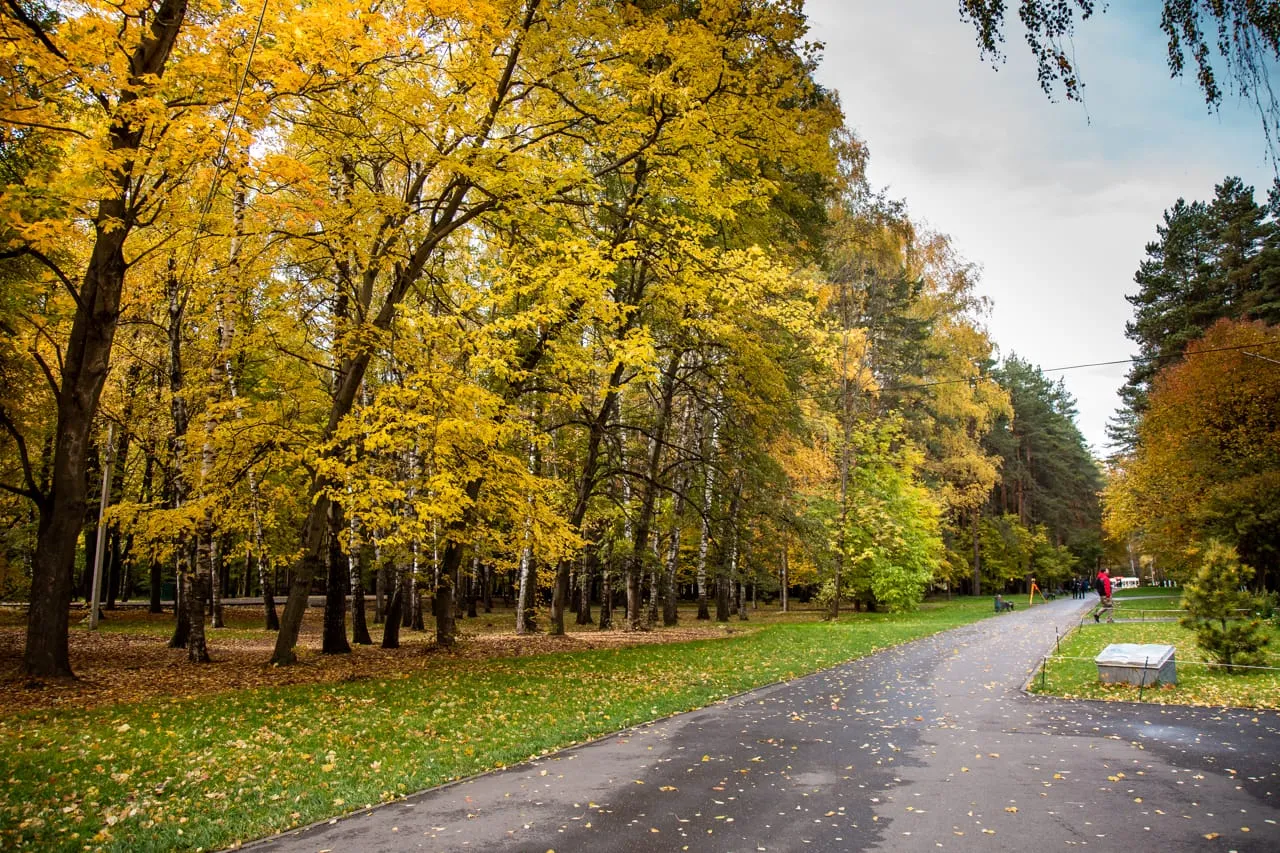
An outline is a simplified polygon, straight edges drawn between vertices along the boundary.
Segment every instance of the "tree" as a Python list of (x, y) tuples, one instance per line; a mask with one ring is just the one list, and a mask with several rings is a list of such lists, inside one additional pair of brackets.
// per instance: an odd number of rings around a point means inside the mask
[(1185, 554), (1195, 543), (1214, 537), (1235, 548), (1256, 571), (1258, 585), (1273, 589), (1280, 566), (1280, 520), (1275, 499), (1280, 492), (1280, 432), (1274, 414), (1280, 410), (1280, 383), (1275, 382), (1278, 367), (1270, 361), (1280, 329), (1260, 322), (1244, 322), (1222, 319), (1188, 347), (1182, 361), (1163, 370), (1155, 379), (1146, 414), (1139, 428), (1137, 449), (1125, 463), (1125, 476), (1114, 481), (1108, 493), (1108, 505), (1121, 530), (1141, 529), (1144, 552), (1158, 556), (1164, 565), (1188, 571)]
[(997, 379), (1008, 391), (1012, 405), (1012, 418), (1000, 418), (986, 440), (991, 451), (1001, 456), (1001, 482), (990, 496), (993, 514), (1013, 514), (1028, 530), (1044, 524), (1053, 546), (1065, 545), (1086, 566), (1092, 567), (1101, 553), (1101, 514), (1099, 496), (1103, 483), (1099, 464), (1092, 458), (1074, 421), (1074, 401), (1061, 382), (1050, 382), (1038, 368), (1012, 355), (996, 372)]
[(1246, 585), (1253, 576), (1253, 569), (1241, 563), (1234, 549), (1213, 539), (1204, 547), (1200, 559), (1200, 565), (1193, 578), (1185, 585), (1182, 603), (1189, 614), (1181, 619), (1181, 624), (1194, 629), (1199, 647), (1224, 665), (1228, 673), (1235, 672), (1234, 667), (1262, 663), (1261, 651), (1270, 641), (1254, 611), (1258, 604), (1258, 597), (1245, 591)]
[(1126, 335), (1139, 346), (1138, 356), (1121, 391), (1124, 408), (1110, 429), (1111, 436), (1123, 449), (1133, 449), (1138, 424), (1145, 410), (1154, 375), (1179, 359), (1188, 344), (1200, 337), (1220, 318), (1260, 320), (1272, 324), (1280, 323), (1280, 222), (1274, 210), (1280, 188), (1273, 190), (1271, 210), (1254, 202), (1254, 190), (1231, 176), (1215, 188), (1215, 197), (1210, 203), (1179, 200), (1163, 215), (1163, 223), (1157, 227), (1158, 240), (1146, 245), (1146, 255), (1134, 277), (1139, 292), (1126, 298), (1134, 307), (1134, 318), (1126, 324)]
[[(106, 7), (64, 20), (35, 4), (8, 3), (0, 23), (5, 40), (14, 46), (3, 74), (0, 109), (7, 125), (48, 133), (59, 146), (74, 138), (86, 140), (70, 161), (59, 157), (50, 176), (28, 184), (63, 205), (76, 197), (94, 200), (81, 210), (50, 210), (19, 228), (6, 252), (36, 258), (64, 285), (76, 307), (57, 372), (47, 374), (58, 410), (50, 482), (44, 489), (29, 464), (24, 464), (24, 494), (36, 503), (40, 517), (34, 559), (24, 670), (35, 676), (71, 676), (66, 637), (76, 536), (86, 499), (85, 468), (91, 427), (108, 371), (127, 269), (126, 243), (136, 227), (155, 218), (165, 202), (169, 183), (189, 169), (194, 158), (208, 153), (185, 132), (197, 128), (183, 102), (194, 87), (191, 75), (194, 55), (178, 44), (185, 32), (187, 0), (161, 0), (144, 4), (140, 12)], [(77, 221), (89, 225), (91, 244), (82, 261), (66, 269), (52, 260), (49, 247), (70, 236)], [(101, 71), (106, 51), (127, 57), (127, 64), (111, 64), (114, 73)], [(58, 172), (79, 186), (58, 187)]]

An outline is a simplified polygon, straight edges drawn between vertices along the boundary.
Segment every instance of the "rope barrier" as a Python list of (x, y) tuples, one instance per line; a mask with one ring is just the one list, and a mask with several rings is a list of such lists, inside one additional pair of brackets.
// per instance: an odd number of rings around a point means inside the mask
[[(1193, 665), (1211, 667), (1227, 667), (1227, 664), (1216, 662), (1176, 658), (1176, 666)], [(1046, 656), (1046, 660), (1077, 661), (1095, 662), (1095, 658), (1091, 657), (1068, 656), (1062, 655)], [(1229, 667), (1236, 669), (1254, 669), (1267, 671), (1280, 672), (1280, 667), (1233, 664)]]

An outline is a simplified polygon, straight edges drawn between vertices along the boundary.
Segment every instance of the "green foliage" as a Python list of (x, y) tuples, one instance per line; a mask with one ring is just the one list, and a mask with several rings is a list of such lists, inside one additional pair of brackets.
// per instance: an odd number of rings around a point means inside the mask
[(1240, 562), (1235, 549), (1213, 540), (1205, 547), (1200, 567), (1193, 579), (1184, 586), (1183, 602), (1188, 614), (1181, 620), (1183, 625), (1194, 630), (1199, 646), (1219, 662), (1225, 664), (1227, 672), (1233, 672), (1235, 665), (1255, 665), (1262, 661), (1261, 650), (1270, 642), (1261, 622), (1254, 614), (1259, 605), (1258, 597), (1246, 591), (1245, 586), (1253, 576), (1253, 570)]
[[(999, 591), (1009, 584), (1035, 578), (1042, 590), (1051, 590), (1071, 577), (1079, 569), (1080, 561), (1067, 547), (1053, 544), (1046, 525), (1025, 526), (1015, 514), (981, 518), (979, 530), (979, 542), (984, 587)], [(962, 573), (972, 573), (972, 529), (960, 530), (958, 547), (951, 550), (950, 559), (963, 566)]]
[(1103, 485), (1102, 474), (1074, 421), (1076, 404), (1062, 382), (1050, 382), (1039, 368), (1012, 355), (995, 374), (1012, 399), (1013, 416), (1000, 418), (984, 441), (1001, 460), (1001, 486), (992, 492), (989, 510), (994, 514), (1015, 514), (1025, 526), (1045, 525), (1047, 538), (1055, 545), (1065, 545), (1085, 565), (1093, 565), (1101, 550), (1101, 514), (1099, 495)]
[[(900, 426), (892, 421), (864, 424), (850, 437), (856, 462), (850, 469), (847, 487), (847, 507), (842, 514), (838, 503), (823, 503), (831, 539), (831, 550), (842, 559), (841, 599), (849, 597), (896, 612), (910, 610), (923, 598), (944, 555), (937, 502), (918, 479), (919, 452), (902, 439)], [(834, 580), (826, 581), (819, 598), (829, 604), (835, 593)]]

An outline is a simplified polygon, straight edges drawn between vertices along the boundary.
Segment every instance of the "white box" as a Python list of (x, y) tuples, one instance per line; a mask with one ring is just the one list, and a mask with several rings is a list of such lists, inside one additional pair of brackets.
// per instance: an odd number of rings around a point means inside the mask
[(1173, 645), (1118, 643), (1108, 645), (1095, 659), (1100, 680), (1105, 683), (1125, 683), (1134, 685), (1149, 686), (1160, 683), (1177, 684), (1175, 657), (1175, 649)]

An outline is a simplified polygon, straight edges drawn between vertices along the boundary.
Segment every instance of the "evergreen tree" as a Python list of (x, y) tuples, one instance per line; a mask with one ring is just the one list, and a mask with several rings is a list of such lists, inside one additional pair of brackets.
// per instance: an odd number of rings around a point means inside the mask
[(1099, 493), (1103, 485), (1100, 471), (1074, 421), (1076, 404), (1061, 381), (1051, 383), (1038, 368), (1012, 355), (996, 372), (996, 377), (1012, 398), (1013, 417), (1000, 417), (986, 440), (988, 448), (1002, 459), (1001, 482), (993, 494), (988, 508), (996, 515), (1014, 515), (1024, 527), (1045, 526), (1052, 545), (1068, 547), (1084, 565), (1091, 566), (1101, 552)]
[(1219, 318), (1228, 318), (1280, 323), (1280, 184), (1272, 189), (1268, 208), (1255, 203), (1254, 190), (1235, 177), (1229, 177), (1216, 187), (1212, 202), (1179, 200), (1164, 213), (1163, 224), (1157, 227), (1158, 239), (1146, 245), (1146, 256), (1134, 277), (1139, 292), (1126, 298), (1135, 307), (1134, 319), (1126, 324), (1126, 335), (1139, 346), (1138, 357), (1121, 391), (1123, 409), (1109, 427), (1110, 438), (1122, 447), (1134, 447), (1137, 424), (1146, 408), (1152, 377), (1181, 356), (1187, 344), (1201, 337)]
[(1201, 565), (1194, 578), (1186, 586), (1183, 600), (1188, 613), (1182, 620), (1182, 624), (1196, 631), (1197, 645), (1232, 672), (1236, 666), (1262, 663), (1261, 651), (1270, 641), (1259, 620), (1253, 615), (1258, 596), (1242, 590), (1254, 574), (1252, 568), (1241, 563), (1235, 549), (1212, 540), (1204, 551)]

